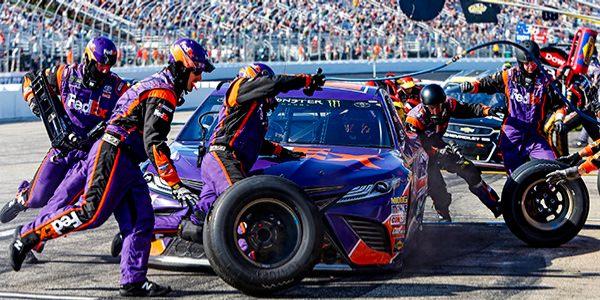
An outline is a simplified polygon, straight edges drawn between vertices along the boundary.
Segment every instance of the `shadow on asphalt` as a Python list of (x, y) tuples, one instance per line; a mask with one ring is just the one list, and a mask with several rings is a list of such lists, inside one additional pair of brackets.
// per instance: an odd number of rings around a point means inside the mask
[[(504, 224), (464, 223), (461, 224), (425, 224), (416, 245), (410, 248), (404, 261), (404, 269), (400, 272), (363, 272), (331, 273), (328, 278), (323, 278), (323, 274), (312, 274), (317, 276), (307, 280), (297, 287), (278, 295), (280, 297), (305, 298), (346, 298), (366, 295), (370, 297), (441, 296), (451, 296), (458, 293), (480, 290), (497, 291), (505, 295), (516, 294), (529, 290), (551, 289), (537, 284), (543, 277), (585, 277), (600, 276), (600, 273), (560, 274), (560, 270), (546, 271), (554, 259), (581, 255), (600, 250), (600, 239), (581, 235), (561, 247), (555, 248), (531, 248), (513, 236)], [(428, 277), (445, 277), (447, 276), (503, 276), (503, 285), (498, 287), (481, 287), (475, 279), (473, 285), (418, 283), (404, 283), (384, 282), (393, 279), (405, 279)], [(378, 287), (376, 295), (367, 294)]]

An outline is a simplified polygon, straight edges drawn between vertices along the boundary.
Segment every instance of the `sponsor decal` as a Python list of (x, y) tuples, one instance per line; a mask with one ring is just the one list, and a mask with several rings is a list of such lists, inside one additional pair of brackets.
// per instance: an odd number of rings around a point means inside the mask
[(339, 100), (327, 100), (328, 103), (330, 107), (340, 107), (341, 105), (341, 101)]
[(173, 113), (173, 110), (170, 108), (164, 105), (160, 104), (155, 110), (153, 114), (154, 115), (162, 119), (167, 122), (169, 121), (169, 114)]
[(404, 246), (403, 238), (398, 238), (394, 240), (394, 249), (397, 251), (403, 250)]
[(403, 196), (399, 197), (392, 197), (390, 201), (391, 201), (392, 204), (407, 204), (408, 202), (408, 196)]
[(405, 228), (402, 226), (397, 226), (392, 229), (392, 236), (397, 236), (404, 235), (405, 231)]
[(390, 223), (392, 226), (396, 226), (401, 224), (401, 219), (403, 218), (399, 215), (391, 215), (391, 219)]
[(62, 217), (52, 222), (51, 225), (56, 233), (60, 235), (61, 234), (62, 234), (64, 229), (71, 229), (70, 231), (82, 225), (82, 223), (75, 211), (74, 211), (69, 214)]
[(444, 135), (445, 137), (463, 140), (471, 141), (475, 141), (490, 142), (491, 140), (490, 138), (484, 137), (471, 136), (455, 134), (448, 132), (447, 131)]
[(107, 85), (105, 87), (104, 85), (103, 92), (104, 93), (110, 93), (108, 94), (112, 93), (112, 86), (108, 85)]
[(67, 102), (67, 106), (72, 109), (87, 115), (92, 115), (97, 116), (101, 118), (106, 118), (109, 110), (101, 108), (98, 100), (92, 100), (91, 99), (89, 103), (85, 103), (80, 100), (73, 94), (69, 94)]

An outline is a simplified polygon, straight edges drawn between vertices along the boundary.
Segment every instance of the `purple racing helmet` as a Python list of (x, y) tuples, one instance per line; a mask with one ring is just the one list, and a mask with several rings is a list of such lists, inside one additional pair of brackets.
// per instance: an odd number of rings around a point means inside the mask
[(193, 40), (188, 38), (181, 38), (174, 43), (170, 48), (169, 63), (181, 62), (186, 69), (191, 69), (192, 72), (202, 72), (209, 73), (214, 70), (214, 66), (208, 58), (207, 52), (200, 44)]
[(89, 41), (85, 49), (85, 54), (88, 60), (93, 60), (102, 65), (112, 66), (116, 63), (117, 57), (117, 49), (114, 43), (108, 38), (100, 36), (102, 37), (97, 37)]
[(90, 88), (99, 88), (110, 75), (110, 68), (116, 63), (117, 57), (117, 49), (114, 43), (109, 38), (103, 37), (96, 37), (88, 42), (84, 51), (85, 63), (85, 69), (83, 79), (83, 84)]
[(264, 76), (273, 76), (275, 75), (273, 70), (267, 65), (262, 63), (254, 63), (247, 66), (241, 68), (238, 73), (238, 77), (251, 78), (259, 77)]

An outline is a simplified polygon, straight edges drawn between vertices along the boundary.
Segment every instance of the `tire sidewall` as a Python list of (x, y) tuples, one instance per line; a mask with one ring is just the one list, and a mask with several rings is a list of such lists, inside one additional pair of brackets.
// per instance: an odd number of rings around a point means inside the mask
[(580, 179), (565, 183), (574, 195), (573, 211), (568, 222), (552, 230), (545, 231), (534, 227), (526, 221), (521, 208), (522, 196), (528, 186), (538, 180), (545, 177), (549, 173), (567, 167), (566, 165), (555, 161), (539, 160), (535, 160), (527, 163), (517, 169), (509, 178), (503, 190), (502, 196), (503, 216), (508, 227), (517, 237), (532, 246), (543, 247), (555, 247), (567, 242), (577, 235), (585, 223), (589, 210), (589, 197), (584, 182)]
[[(306, 195), (299, 187), (289, 180), (274, 176), (262, 175), (248, 178), (238, 182), (219, 197), (209, 215), (204, 234), (206, 253), (212, 267), (221, 278), (231, 285), (245, 293), (257, 295), (271, 293), (292, 286), (302, 279), (313, 267), (316, 259), (322, 236), (321, 220), (317, 210)], [(281, 201), (294, 211), (300, 222), (301, 233), (300, 244), (295, 253), (287, 262), (280, 266), (270, 269), (262, 269), (252, 264), (242, 257), (234, 243), (232, 235), (234, 231), (236, 218), (243, 207), (247, 204), (259, 198), (272, 198)]]

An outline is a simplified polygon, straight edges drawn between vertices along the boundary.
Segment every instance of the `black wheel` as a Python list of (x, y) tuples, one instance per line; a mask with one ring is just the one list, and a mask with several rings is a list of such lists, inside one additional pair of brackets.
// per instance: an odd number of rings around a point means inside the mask
[(556, 247), (569, 241), (577, 235), (585, 223), (589, 212), (589, 195), (584, 183), (581, 179), (559, 183), (553, 190), (545, 181), (545, 177), (548, 173), (568, 167), (566, 165), (555, 161), (541, 160), (533, 160), (519, 167), (509, 178), (503, 189), (502, 200), (503, 217), (508, 227), (517, 237), (531, 246), (540, 247)]
[(121, 253), (122, 248), (123, 244), (123, 239), (121, 234), (119, 233), (117, 233), (114, 237), (111, 244), (111, 256), (114, 257), (118, 257)]
[(288, 288), (298, 283), (315, 265), (322, 240), (322, 222), (318, 210), (302, 190), (295, 183), (280, 177), (263, 175), (247, 178), (238, 182), (219, 197), (209, 215), (204, 232), (204, 242), (206, 254), (213, 270), (226, 282), (246, 294), (257, 296), (268, 295)]

